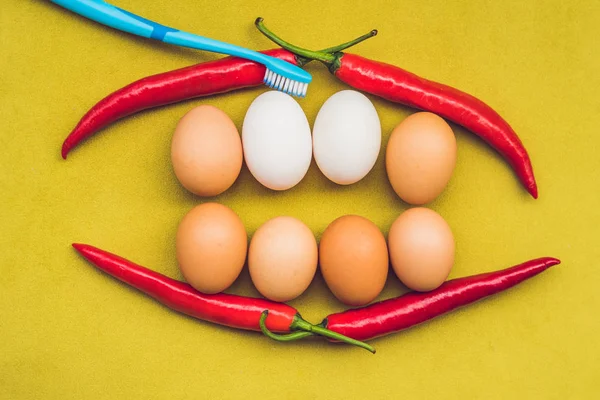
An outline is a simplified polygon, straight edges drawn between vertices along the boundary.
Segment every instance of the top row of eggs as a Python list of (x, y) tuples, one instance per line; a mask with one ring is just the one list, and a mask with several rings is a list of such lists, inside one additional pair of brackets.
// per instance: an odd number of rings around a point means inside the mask
[[(317, 115), (312, 132), (305, 114), (299, 104), (289, 95), (276, 91), (264, 92), (252, 102), (244, 118), (241, 141), (235, 125), (225, 113), (213, 106), (201, 106), (193, 109), (180, 120), (173, 137), (171, 152), (173, 166), (176, 176), (184, 187), (199, 196), (215, 196), (227, 190), (238, 177), (244, 158), (252, 175), (263, 185), (274, 190), (286, 190), (298, 184), (308, 171), (313, 153), (318, 167), (326, 177), (337, 184), (348, 185), (357, 182), (367, 175), (377, 160), (381, 145), (381, 124), (374, 106), (367, 97), (357, 91), (345, 90), (334, 94), (323, 104)], [(443, 191), (452, 173), (456, 158), (456, 142), (451, 129), (443, 119), (431, 113), (417, 113), (404, 120), (392, 133), (386, 153), (386, 169), (392, 186), (401, 198), (412, 204), (423, 204), (432, 200)]]
[(366, 176), (376, 162), (381, 143), (381, 127), (377, 113), (373, 105), (364, 95), (355, 91), (345, 90), (332, 95), (321, 107), (314, 124), (312, 139), (308, 121), (300, 105), (290, 96), (277, 91), (266, 92), (255, 99), (248, 109), (243, 123), (242, 140), (246, 162), (251, 173), (262, 185), (274, 190), (286, 190), (298, 184), (308, 171), (313, 153), (318, 166), (327, 178), (336, 183), (345, 185), (354, 183)]

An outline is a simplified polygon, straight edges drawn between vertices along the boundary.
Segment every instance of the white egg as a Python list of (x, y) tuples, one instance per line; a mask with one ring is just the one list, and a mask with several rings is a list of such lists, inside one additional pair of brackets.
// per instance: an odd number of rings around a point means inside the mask
[(315, 160), (319, 168), (326, 177), (337, 184), (346, 185), (354, 183), (366, 176), (373, 167), (378, 157), (381, 145), (381, 125), (376, 109), (368, 98), (359, 92), (350, 90), (344, 90), (334, 94), (325, 102), (319, 111), (313, 129), (313, 147)]
[(312, 144), (310, 127), (305, 114), (299, 104), (290, 96), (278, 91), (270, 91), (262, 94), (253, 101), (247, 112), (243, 123), (242, 134), (242, 140), (245, 161), (252, 175), (263, 185), (274, 190), (286, 190), (298, 184), (306, 174), (311, 163), (312, 151)]

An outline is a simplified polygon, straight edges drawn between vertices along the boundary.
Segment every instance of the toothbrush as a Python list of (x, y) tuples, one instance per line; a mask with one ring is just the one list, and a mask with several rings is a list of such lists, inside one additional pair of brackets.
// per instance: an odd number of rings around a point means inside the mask
[(262, 64), (267, 67), (263, 81), (267, 86), (298, 97), (305, 97), (308, 85), (312, 79), (310, 74), (302, 69), (290, 63), (249, 49), (182, 31), (156, 23), (107, 3), (102, 0), (50, 0), (54, 3), (83, 16), (107, 26), (142, 37), (149, 38), (175, 45), (245, 58)]

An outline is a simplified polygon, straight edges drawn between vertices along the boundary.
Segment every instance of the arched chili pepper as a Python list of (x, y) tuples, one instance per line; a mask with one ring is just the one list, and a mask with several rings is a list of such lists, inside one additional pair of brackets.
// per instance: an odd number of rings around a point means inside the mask
[(363, 341), (387, 335), (416, 325), (448, 312), (509, 288), (544, 271), (549, 268), (560, 263), (559, 259), (548, 257), (536, 259), (502, 270), (447, 281), (438, 288), (429, 292), (413, 292), (391, 299), (372, 304), (367, 306), (329, 315), (320, 325), (354, 339)]
[[(265, 67), (260, 64), (244, 59), (233, 57), (227, 57), (221, 59), (146, 77), (130, 84), (116, 91), (103, 99), (91, 108), (82, 118), (65, 140), (62, 146), (62, 157), (66, 158), (71, 149), (99, 130), (122, 118), (147, 109), (195, 98), (211, 95), (263, 84), (263, 79), (265, 72)], [(296, 57), (291, 53), (282, 49), (276, 49), (263, 52), (268, 55), (279, 58), (297, 65)]]
[(529, 156), (519, 137), (507, 122), (487, 104), (471, 95), (449, 86), (428, 80), (395, 66), (371, 60), (352, 54), (337, 52), (310, 51), (293, 45), (281, 39), (265, 27), (262, 18), (258, 18), (255, 23), (259, 30), (275, 43), (303, 58), (321, 61), (329, 67), (330, 72), (343, 82), (361, 91), (372, 94), (390, 101), (435, 113), (466, 128), (481, 138), (497, 151), (510, 164), (520, 181), (534, 198), (538, 198), (538, 190)]
[[(265, 72), (265, 66), (248, 60), (235, 57), (228, 57), (142, 78), (112, 93), (97, 103), (84, 115), (76, 126), (64, 141), (62, 147), (62, 157), (66, 159), (69, 152), (82, 141), (101, 129), (122, 118), (144, 110), (195, 98), (251, 87), (262, 85)], [(301, 66), (310, 60), (304, 60), (283, 49), (266, 50), (262, 53)], [(341, 51), (375, 35), (377, 31), (373, 31), (368, 34), (343, 44), (322, 51)]]
[(72, 246), (84, 257), (99, 269), (108, 274), (148, 295), (169, 308), (195, 318), (234, 328), (257, 331), (261, 331), (260, 321), (262, 312), (268, 311), (269, 318), (262, 323), (270, 330), (277, 332), (292, 332), (285, 336), (291, 341), (315, 334), (324, 336), (361, 347), (373, 353), (376, 351), (369, 345), (344, 336), (317, 325), (311, 324), (303, 319), (296, 309), (283, 303), (274, 302), (262, 299), (246, 297), (222, 293), (210, 295), (198, 292), (189, 285), (173, 279), (143, 267), (116, 255), (89, 245), (76, 243)]

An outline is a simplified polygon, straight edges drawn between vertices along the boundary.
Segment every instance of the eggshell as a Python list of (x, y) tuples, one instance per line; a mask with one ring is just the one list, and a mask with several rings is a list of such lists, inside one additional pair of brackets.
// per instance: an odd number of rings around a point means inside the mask
[(322, 106), (316, 118), (313, 129), (313, 149), (315, 160), (319, 168), (326, 177), (337, 184), (346, 185), (357, 182), (366, 176), (373, 167), (378, 157), (381, 144), (381, 127), (379, 118), (374, 106), (366, 96), (356, 91), (350, 90), (343, 90), (332, 95)]
[(353, 215), (345, 215), (332, 222), (323, 233), (319, 247), (320, 268), (327, 285), (335, 296), (343, 303), (353, 306), (365, 305), (375, 299), (381, 293), (386, 281), (389, 267), (387, 246), (384, 236), (375, 224), (364, 217)]
[(258, 291), (265, 297), (274, 301), (284, 302), (294, 299), (303, 293), (309, 286), (316, 272), (318, 257), (318, 249), (315, 237), (309, 228), (299, 220), (288, 216), (280, 216), (265, 222), (253, 235), (249, 248), (248, 261), (250, 276)]
[(419, 205), (429, 203), (442, 193), (451, 178), (456, 162), (457, 149), (455, 136), (450, 126), (440, 117), (434, 114), (426, 112), (420, 112), (412, 115), (404, 120), (394, 129), (389, 140), (386, 151), (386, 169), (389, 180), (394, 190), (401, 199), (410, 204)]
[(215, 107), (208, 105), (202, 105), (191, 110), (180, 120), (173, 135), (171, 147), (171, 158), (174, 171), (180, 183), (189, 191), (200, 196), (215, 196), (227, 190), (236, 180), (241, 170), (243, 157), (241, 140), (238, 132), (233, 122), (227, 114)]
[(177, 258), (181, 272), (188, 283), (200, 292), (211, 294), (220, 292), (228, 288), (236, 279), (240, 273), (245, 262), (247, 249), (247, 235), (242, 221), (234, 211), (223, 205), (216, 203), (205, 203), (194, 208), (183, 218), (179, 225), (176, 238), (176, 248)]
[(417, 291), (430, 291), (440, 286), (447, 278), (454, 263), (455, 245), (453, 234), (447, 222), (436, 212), (426, 208), (413, 208), (404, 212), (393, 222), (388, 235), (388, 243), (392, 267), (398, 278), (408, 287)]
[(243, 123), (242, 136), (244, 155), (248, 167), (253, 176), (263, 185), (274, 190), (287, 190), (300, 182), (307, 172), (312, 158), (312, 148), (310, 127), (306, 117), (301, 107), (290, 95), (277, 91), (270, 91), (262, 94), (253, 101), (248, 109)]

